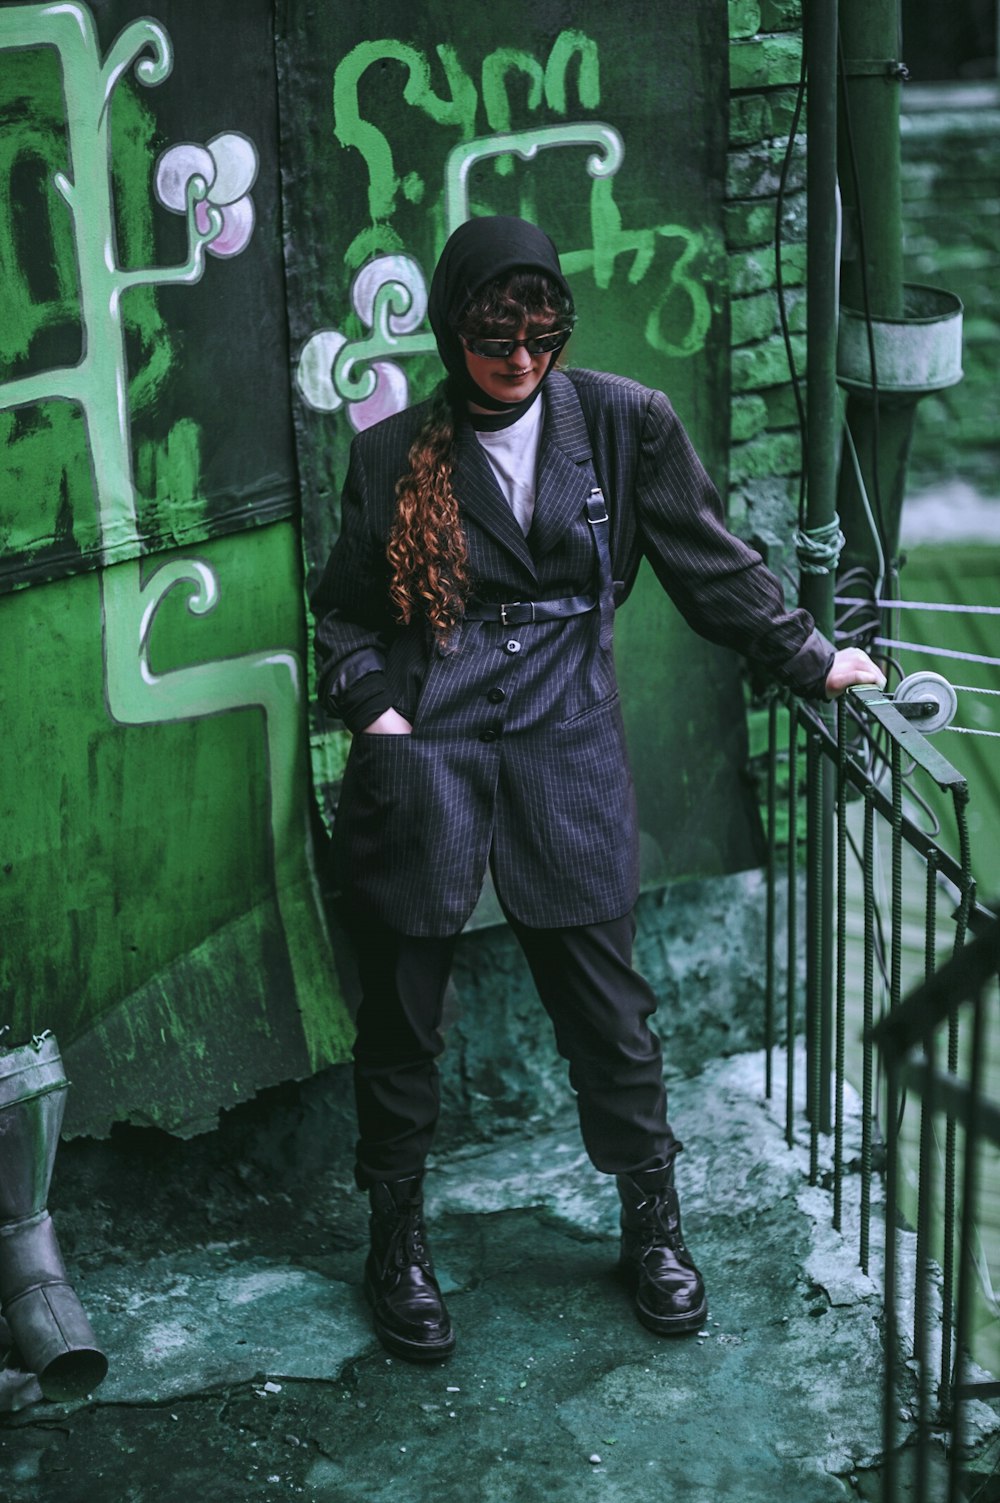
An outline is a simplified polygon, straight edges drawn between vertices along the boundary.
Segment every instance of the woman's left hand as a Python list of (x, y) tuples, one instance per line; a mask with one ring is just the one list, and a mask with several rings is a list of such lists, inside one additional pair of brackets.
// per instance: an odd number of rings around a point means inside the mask
[(856, 684), (871, 684), (883, 689), (886, 683), (886, 676), (863, 649), (854, 647), (837, 650), (825, 683), (825, 691), (828, 699), (836, 698), (847, 688)]

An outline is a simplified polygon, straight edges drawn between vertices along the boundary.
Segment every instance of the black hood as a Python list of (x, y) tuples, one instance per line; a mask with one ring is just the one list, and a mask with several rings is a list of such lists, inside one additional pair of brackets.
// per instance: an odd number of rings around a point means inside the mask
[(524, 220), (507, 216), (493, 216), (470, 219), (454, 231), (446, 243), (433, 273), (429, 292), (428, 315), (441, 359), (449, 375), (452, 391), (462, 399), (499, 411), (505, 406), (486, 394), (472, 381), (466, 368), (463, 348), (454, 327), (475, 293), (487, 283), (507, 273), (522, 270), (541, 272), (572, 299), (572, 294), (560, 268), (558, 254), (552, 240), (536, 226)]

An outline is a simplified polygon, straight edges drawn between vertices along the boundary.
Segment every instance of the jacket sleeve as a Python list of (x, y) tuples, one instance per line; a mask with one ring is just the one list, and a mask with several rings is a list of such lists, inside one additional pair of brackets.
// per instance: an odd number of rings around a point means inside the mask
[(316, 623), (315, 642), (319, 701), (328, 712), (341, 718), (351, 731), (362, 730), (392, 705), (384, 670), (387, 647), (395, 628), (389, 611), (388, 572), (384, 544), (372, 527), (363, 459), (355, 440), (342, 496), (341, 532), (310, 601)]
[(754, 549), (731, 533), (725, 525), (721, 500), (666, 396), (654, 390), (646, 410), (641, 433), (635, 496), (637, 520), (643, 548), (660, 582), (692, 628), (710, 640), (739, 651), (798, 694), (822, 698), (835, 648), (815, 627), (810, 615), (802, 609), (787, 610), (781, 584)]

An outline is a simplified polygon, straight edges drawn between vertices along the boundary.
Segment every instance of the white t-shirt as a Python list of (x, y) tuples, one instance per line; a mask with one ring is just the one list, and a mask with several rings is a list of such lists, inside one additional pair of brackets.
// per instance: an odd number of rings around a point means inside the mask
[(523, 533), (527, 535), (531, 526), (535, 502), (537, 463), (542, 429), (544, 396), (542, 394), (518, 420), (506, 427), (495, 431), (476, 430), (476, 437), (484, 449), (501, 488)]

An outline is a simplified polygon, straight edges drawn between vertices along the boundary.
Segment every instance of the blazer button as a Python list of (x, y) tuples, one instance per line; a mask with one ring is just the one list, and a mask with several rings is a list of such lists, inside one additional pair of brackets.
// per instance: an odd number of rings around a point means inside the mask
[(515, 654), (521, 651), (521, 642), (515, 639), (509, 639), (504, 645), (504, 650), (510, 654)]
[(487, 729), (481, 733), (479, 738), (481, 742), (488, 743), (493, 743), (499, 738), (499, 732), (494, 729)]
[(486, 696), (489, 702), (496, 704), (503, 702), (506, 697), (505, 691), (499, 687), (493, 687), (488, 692)]

